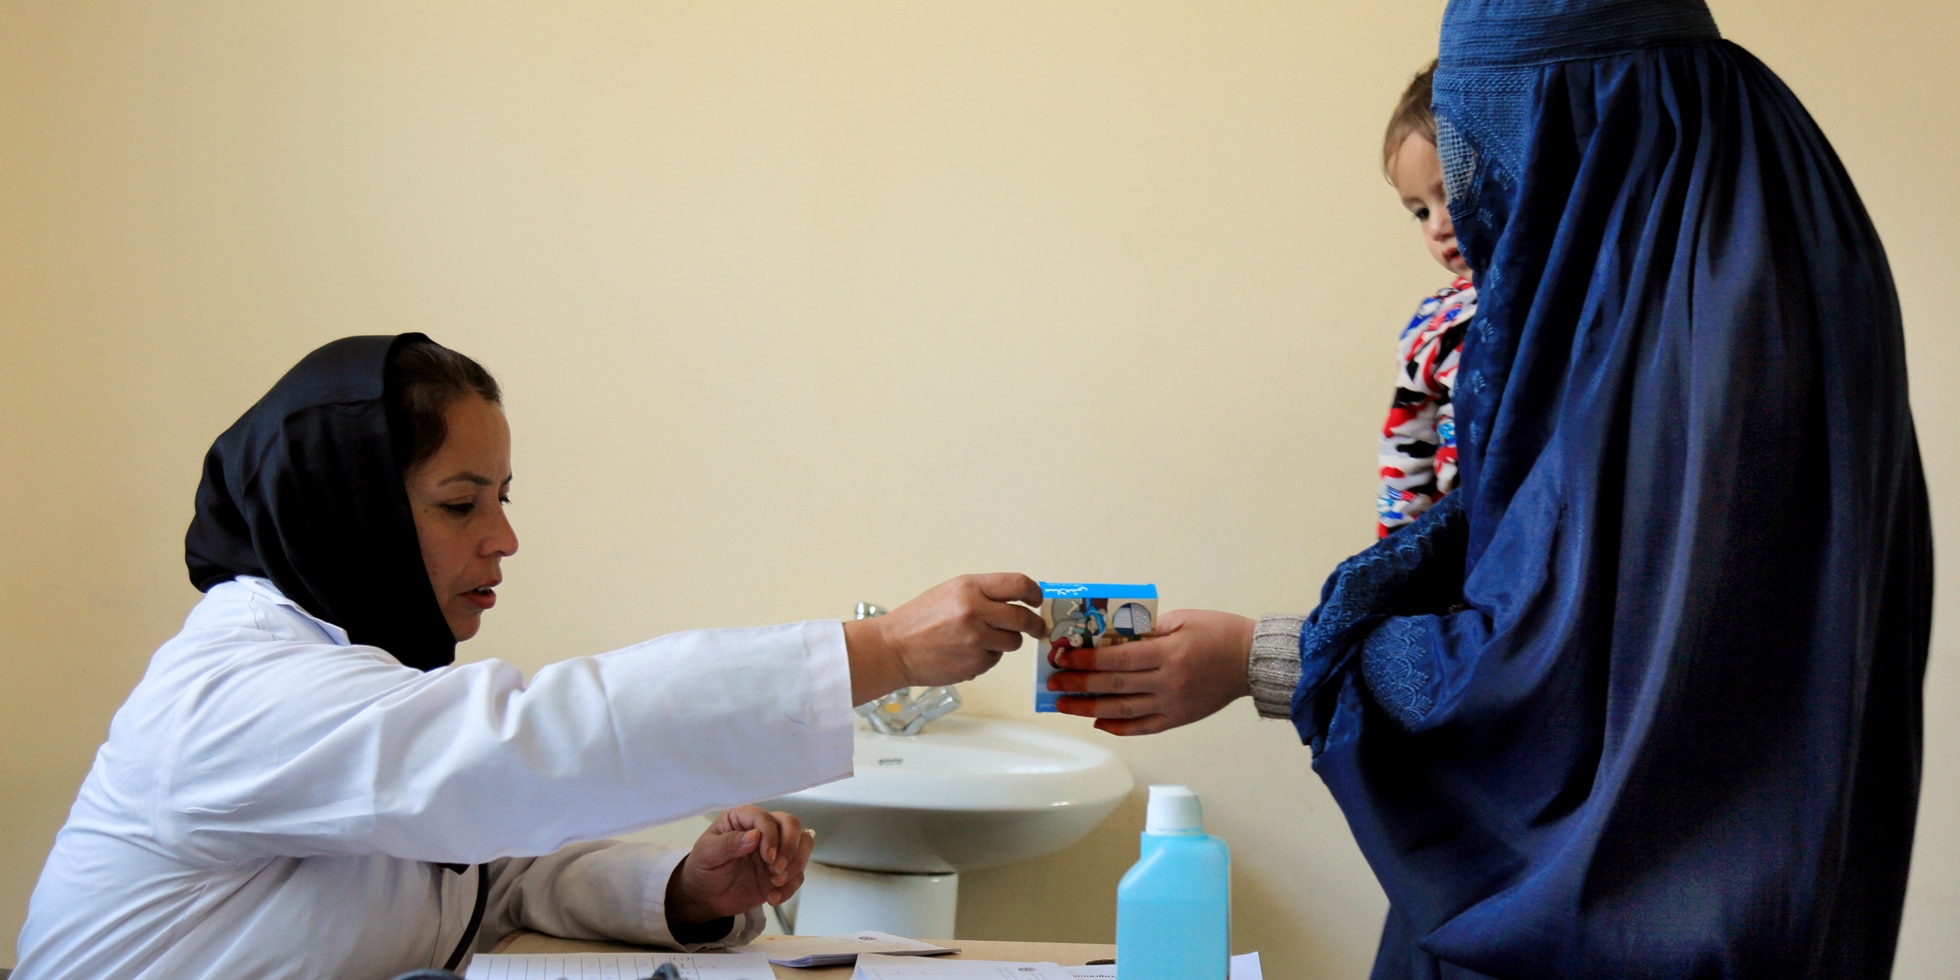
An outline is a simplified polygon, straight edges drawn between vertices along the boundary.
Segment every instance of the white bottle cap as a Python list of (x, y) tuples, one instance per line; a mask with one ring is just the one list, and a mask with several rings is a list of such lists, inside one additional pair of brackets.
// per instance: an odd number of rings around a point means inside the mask
[(1201, 804), (1197, 794), (1187, 787), (1179, 785), (1150, 785), (1144, 832), (1157, 835), (1203, 835), (1203, 820)]

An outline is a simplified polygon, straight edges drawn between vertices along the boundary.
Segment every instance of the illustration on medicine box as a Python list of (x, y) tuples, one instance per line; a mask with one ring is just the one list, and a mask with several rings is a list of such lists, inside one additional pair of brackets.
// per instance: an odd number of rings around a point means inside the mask
[(1037, 711), (1054, 712), (1059, 694), (1046, 689), (1048, 678), (1063, 669), (1056, 658), (1067, 650), (1115, 645), (1152, 634), (1157, 618), (1157, 590), (1153, 584), (1125, 585), (1085, 583), (1043, 583), (1042, 615), (1047, 629), (1043, 657), (1037, 661), (1035, 697)]
[(1044, 599), (1044, 618), (1049, 627), (1047, 656), (1052, 666), (1060, 667), (1055, 656), (1070, 649), (1116, 645), (1152, 632), (1155, 616), (1155, 599), (1097, 597)]

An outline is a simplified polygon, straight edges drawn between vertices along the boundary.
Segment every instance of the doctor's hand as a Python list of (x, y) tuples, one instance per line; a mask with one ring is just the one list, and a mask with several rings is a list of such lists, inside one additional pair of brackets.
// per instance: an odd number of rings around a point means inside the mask
[(725, 930), (703, 940), (684, 936), (690, 928), (746, 912), (766, 902), (777, 905), (799, 889), (814, 843), (814, 834), (805, 831), (797, 817), (787, 812), (772, 812), (750, 805), (725, 810), (701, 836), (668, 881), (666, 904), (668, 922), (677, 939), (687, 942), (720, 938)]
[(1213, 714), (1241, 696), (1250, 696), (1248, 666), (1256, 621), (1228, 613), (1198, 610), (1177, 610), (1162, 616), (1156, 636), (1109, 647), (1071, 649), (1056, 657), (1065, 671), (1051, 676), (1048, 689), (1069, 694), (1098, 694), (1102, 697), (1060, 697), (1057, 707), (1061, 713), (1096, 718), (1095, 728), (1117, 735), (1151, 734), (1188, 724)]
[(1041, 604), (1040, 586), (1029, 577), (1014, 572), (964, 576), (945, 582), (880, 617), (843, 623), (850, 666), (853, 704), (861, 704), (903, 687), (948, 685), (969, 680), (993, 667), (1003, 653), (1020, 648), (1023, 633), (1038, 638), (1046, 634), (1040, 615), (1032, 607)]

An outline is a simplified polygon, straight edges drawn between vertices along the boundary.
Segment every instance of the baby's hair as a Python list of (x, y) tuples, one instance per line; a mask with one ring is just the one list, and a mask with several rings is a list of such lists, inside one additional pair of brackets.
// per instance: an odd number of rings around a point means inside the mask
[(1432, 81), (1437, 62), (1433, 60), (1414, 76), (1397, 103), (1386, 130), (1383, 151), (1383, 165), (1385, 171), (1404, 141), (1412, 134), (1421, 135), (1433, 145), (1437, 142), (1437, 128), (1432, 106)]

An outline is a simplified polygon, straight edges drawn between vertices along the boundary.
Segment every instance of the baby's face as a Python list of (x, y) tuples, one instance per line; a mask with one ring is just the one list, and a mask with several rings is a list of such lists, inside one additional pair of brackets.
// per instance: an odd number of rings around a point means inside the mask
[(1439, 155), (1435, 145), (1420, 133), (1411, 133), (1388, 161), (1389, 177), (1404, 205), (1418, 220), (1426, 244), (1433, 258), (1444, 267), (1459, 276), (1469, 276), (1470, 270), (1460, 251), (1448, 210)]

